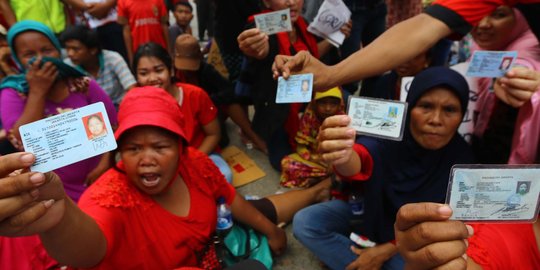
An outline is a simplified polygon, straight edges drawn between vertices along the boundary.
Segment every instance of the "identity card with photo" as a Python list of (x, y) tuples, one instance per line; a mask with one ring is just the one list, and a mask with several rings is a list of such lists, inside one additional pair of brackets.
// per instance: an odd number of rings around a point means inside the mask
[(517, 51), (475, 51), (470, 62), (469, 67), (467, 71), (466, 76), (471, 77), (475, 77), (496, 78), (504, 76), (505, 73), (510, 70), (517, 56)]
[(540, 165), (455, 165), (452, 169), (447, 194), (446, 203), (454, 210), (451, 219), (464, 221), (485, 223), (492, 222), (535, 222), (539, 212), (540, 178)]
[(260, 14), (254, 16), (255, 23), (257, 28), (268, 35), (270, 35), (282, 32), (288, 32), (292, 31), (292, 26), (290, 18), (290, 9), (285, 9), (272, 12)]
[(312, 97), (313, 77), (313, 73), (307, 73), (305, 74), (292, 75), (286, 80), (282, 77), (278, 77), (278, 87), (276, 97), (276, 103), (306, 103), (311, 101)]
[(24, 148), (26, 152), (30, 152), (34, 154), (36, 158), (35, 162), (31, 167), (31, 171), (48, 172), (115, 149), (117, 146), (112, 128), (104, 105), (101, 101), (90, 105), (24, 125), (19, 128)]
[(351, 125), (357, 132), (358, 134), (383, 138), (392, 140), (401, 141), (403, 137), (403, 133), (407, 107), (407, 103), (406, 102), (350, 96), (349, 101), (347, 113), (352, 120)]

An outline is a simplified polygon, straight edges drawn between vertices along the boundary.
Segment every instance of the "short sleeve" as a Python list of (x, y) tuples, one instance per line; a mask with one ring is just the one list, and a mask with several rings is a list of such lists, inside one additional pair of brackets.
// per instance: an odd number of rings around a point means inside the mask
[(98, 102), (103, 102), (109, 118), (110, 122), (112, 126), (116, 126), (118, 122), (117, 121), (117, 113), (115, 108), (110, 98), (102, 88), (101, 88), (94, 79), (90, 80), (89, 89), (88, 95), (90, 103), (91, 104)]
[(159, 4), (159, 12), (160, 12), (159, 16), (160, 18), (164, 18), (168, 19), (168, 13), (167, 8), (164, 1), (158, 0), (159, 1), (155, 1)]
[(198, 112), (196, 117), (197, 117), (198, 122), (203, 126), (208, 124), (212, 121), (217, 117), (217, 109), (207, 93), (203, 90), (199, 88), (201, 90), (196, 92), (196, 99), (199, 106)]
[(128, 15), (128, 11), (126, 10), (125, 1), (127, 0), (118, 0), (117, 3), (117, 16), (126, 18), (130, 17)]
[(188, 155), (183, 157), (185, 160), (189, 160), (189, 164), (184, 163), (184, 168), (188, 171), (191, 176), (190, 181), (198, 185), (205, 192), (211, 194), (216, 200), (223, 196), (228, 204), (232, 204), (233, 201), (236, 194), (235, 188), (230, 184), (227, 181), (223, 175), (208, 156), (204, 153), (194, 148), (190, 147), (188, 149)]
[(1, 90), (0, 107), (0, 111), (1, 119), (3, 127), (6, 131), (10, 130), (23, 113), (25, 107), (26, 101), (16, 90), (9, 88)]
[(463, 36), (470, 32), (474, 26), (478, 24), (480, 20), (481, 20), (495, 10), (499, 5), (509, 5), (508, 1), (499, 0), (491, 1), (452, 0), (436, 0), (432, 5), (427, 8), (425, 12), (429, 15), (443, 22), (451, 29), (455, 32)]
[(364, 145), (360, 144), (354, 144), (353, 147), (353, 151), (355, 151), (358, 155), (360, 159), (362, 164), (360, 172), (354, 175), (346, 177), (338, 174), (341, 178), (354, 181), (364, 181), (368, 180), (371, 176), (373, 172), (373, 163), (374, 165), (373, 159), (367, 148)]

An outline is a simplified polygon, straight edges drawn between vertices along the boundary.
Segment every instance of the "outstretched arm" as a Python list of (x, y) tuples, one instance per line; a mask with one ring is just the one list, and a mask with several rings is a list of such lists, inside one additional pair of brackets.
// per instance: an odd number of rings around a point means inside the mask
[(431, 47), (438, 41), (451, 33), (451, 29), (441, 21), (426, 14), (420, 14), (396, 25), (385, 32), (366, 47), (358, 51), (334, 66), (326, 66), (312, 56), (305, 52), (301, 52), (293, 57), (277, 56), (273, 66), (274, 77), (281, 76), (288, 78), (289, 74), (304, 73), (314, 73), (314, 89), (319, 90), (329, 89), (334, 86), (343, 84), (358, 80), (385, 72), (405, 62)]
[(15, 170), (27, 170), (30, 165), (34, 163), (35, 157), (29, 153), (17, 153), (0, 157), (0, 209), (0, 235), (12, 237), (28, 235), (39, 234), (44, 245), (50, 255), (61, 263), (72, 266), (87, 268), (95, 265), (101, 261), (105, 254), (106, 248), (106, 242), (103, 234), (94, 220), (80, 210), (65, 194), (61, 181), (57, 175), (53, 173), (44, 174), (32, 172), (19, 173)]

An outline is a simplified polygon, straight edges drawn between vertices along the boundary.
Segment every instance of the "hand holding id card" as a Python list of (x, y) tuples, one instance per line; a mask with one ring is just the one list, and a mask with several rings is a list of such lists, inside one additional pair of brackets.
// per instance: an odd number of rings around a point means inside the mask
[(257, 28), (268, 35), (270, 35), (282, 32), (288, 32), (292, 31), (292, 26), (290, 18), (290, 9), (283, 9), (285, 10), (280, 10), (272, 12), (260, 14), (254, 16), (255, 23)]
[(117, 146), (105, 107), (101, 101), (90, 105), (24, 125), (19, 128), (24, 148), (26, 152), (30, 152), (34, 154), (36, 158), (35, 162), (31, 167), (31, 171), (48, 172), (115, 149)]
[(540, 178), (540, 165), (455, 165), (452, 169), (447, 194), (446, 203), (454, 210), (451, 219), (472, 222), (534, 222), (537, 218), (539, 212)]
[(291, 75), (286, 81), (283, 77), (278, 77), (278, 87), (276, 97), (276, 103), (306, 103), (311, 101), (312, 97), (313, 78), (313, 74), (310, 73), (306, 74)]
[(350, 96), (349, 102), (347, 115), (352, 118), (351, 125), (359, 134), (383, 138), (393, 140), (400, 141), (402, 140), (407, 107), (407, 103), (395, 101), (379, 99), (356, 97)]

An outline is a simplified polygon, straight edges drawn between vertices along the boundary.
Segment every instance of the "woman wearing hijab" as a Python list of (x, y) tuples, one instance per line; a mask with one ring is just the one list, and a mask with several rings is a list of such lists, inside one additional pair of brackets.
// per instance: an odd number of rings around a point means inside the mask
[[(0, 110), (1, 119), (11, 141), (18, 149), (23, 151), (19, 131), (20, 126), (54, 115), (98, 102), (103, 102), (112, 125), (116, 126), (116, 111), (110, 99), (97, 83), (78, 70), (63, 63), (61, 59), (61, 49), (59, 41), (48, 27), (38, 22), (32, 21), (21, 21), (12, 26), (7, 34), (8, 43), (13, 53), (13, 58), (22, 70), (22, 74), (7, 77), (0, 86), (1, 96)], [(88, 177), (97, 178), (99, 173), (91, 174), (100, 161), (101, 156), (98, 156), (55, 170), (63, 181), (66, 191), (73, 200), (77, 201), (82, 193), (86, 188), (85, 181)]]
[[(349, 239), (350, 225), (353, 215), (351, 207), (346, 201), (337, 199), (311, 206), (300, 211), (294, 218), (293, 229), (296, 237), (332, 269), (362, 269), (369, 267), (392, 269), (403, 269), (403, 259), (396, 254), (393, 225), (398, 208), (406, 203), (423, 201), (444, 202), (450, 169), (455, 164), (465, 164), (473, 161), (471, 152), (467, 144), (456, 131), (462, 119), (468, 103), (468, 86), (464, 78), (456, 72), (444, 67), (427, 68), (417, 75), (411, 85), (407, 99), (409, 106), (405, 132), (403, 141), (397, 142), (367, 137), (359, 137), (354, 144), (355, 130), (347, 126), (351, 120), (348, 116), (335, 116), (326, 119), (321, 128), (319, 143), (323, 160), (333, 165), (335, 171), (341, 178), (341, 184), (348, 186), (349, 195), (364, 189), (364, 212), (363, 221), (357, 233), (365, 236), (378, 245), (362, 250), (353, 247), (353, 242)], [(340, 198), (347, 200), (348, 193), (341, 193)]]
[[(540, 92), (536, 92), (531, 99), (519, 108), (513, 108), (496, 97), (494, 91), (499, 91), (500, 86), (495, 79), (487, 78), (479, 78), (477, 86), (479, 96), (475, 114), (478, 115), (474, 130), (473, 148), (479, 162), (486, 163), (530, 164), (538, 161), (538, 151), (540, 143)], [(484, 17), (471, 33), (474, 40), (472, 51), (479, 50), (506, 51), (517, 51), (518, 55), (513, 64), (514, 67), (522, 67), (534, 70), (540, 71), (540, 47), (537, 39), (530, 29), (524, 17), (519, 10), (504, 6), (499, 6), (491, 15)]]

